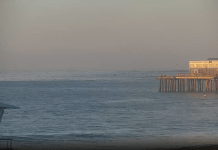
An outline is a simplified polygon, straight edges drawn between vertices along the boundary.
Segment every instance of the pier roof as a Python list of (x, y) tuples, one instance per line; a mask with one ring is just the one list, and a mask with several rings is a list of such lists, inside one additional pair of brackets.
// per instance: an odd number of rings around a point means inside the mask
[(218, 58), (209, 58), (206, 60), (218, 60)]

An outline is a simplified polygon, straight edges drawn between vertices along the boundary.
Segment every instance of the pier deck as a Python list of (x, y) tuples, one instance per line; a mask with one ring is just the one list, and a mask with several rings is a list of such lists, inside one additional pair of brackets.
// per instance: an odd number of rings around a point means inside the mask
[(156, 78), (160, 81), (159, 86), (159, 92), (217, 92), (218, 90), (218, 77), (216, 76), (192, 76), (185, 74), (184, 75), (180, 74), (175, 76), (166, 76), (164, 73), (163, 75)]

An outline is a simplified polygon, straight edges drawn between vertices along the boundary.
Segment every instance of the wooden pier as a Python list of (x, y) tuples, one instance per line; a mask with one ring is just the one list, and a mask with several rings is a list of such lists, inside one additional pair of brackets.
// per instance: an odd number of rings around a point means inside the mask
[(178, 74), (175, 76), (166, 76), (166, 74), (163, 74), (157, 78), (159, 81), (159, 92), (217, 92), (218, 90), (218, 58), (208, 58), (207, 60), (199, 61), (189, 61), (189, 73), (182, 73)]
[(217, 92), (218, 90), (218, 77), (210, 76), (192, 76), (186, 75), (170, 76), (166, 76), (165, 74), (157, 78), (159, 81), (159, 92)]

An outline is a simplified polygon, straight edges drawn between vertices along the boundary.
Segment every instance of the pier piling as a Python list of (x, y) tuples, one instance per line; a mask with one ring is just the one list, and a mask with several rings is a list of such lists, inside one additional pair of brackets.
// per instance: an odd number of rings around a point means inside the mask
[(177, 77), (170, 76), (166, 76), (164, 77), (157, 77), (158, 80), (159, 78), (159, 92), (217, 92), (218, 90), (218, 79), (214, 77), (197, 77), (185, 76), (181, 77), (175, 76)]

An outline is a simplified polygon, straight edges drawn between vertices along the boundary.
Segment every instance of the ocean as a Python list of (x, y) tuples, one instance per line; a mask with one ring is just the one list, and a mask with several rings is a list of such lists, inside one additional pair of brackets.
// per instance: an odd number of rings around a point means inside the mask
[(20, 107), (20, 109), (6, 109), (0, 125), (0, 133), (4, 138), (13, 138), (13, 147), (18, 149), (39, 148), (74, 148), (78, 147), (89, 148), (113, 148), (120, 147), (127, 148), (132, 147), (173, 147), (218, 144), (218, 93), (212, 92), (205, 97), (203, 92), (172, 92), (164, 93), (158, 92), (159, 81), (155, 78), (163, 73), (170, 75), (174, 75), (178, 73), (187, 73), (187, 71), (0, 71), (0, 102), (13, 105)]

